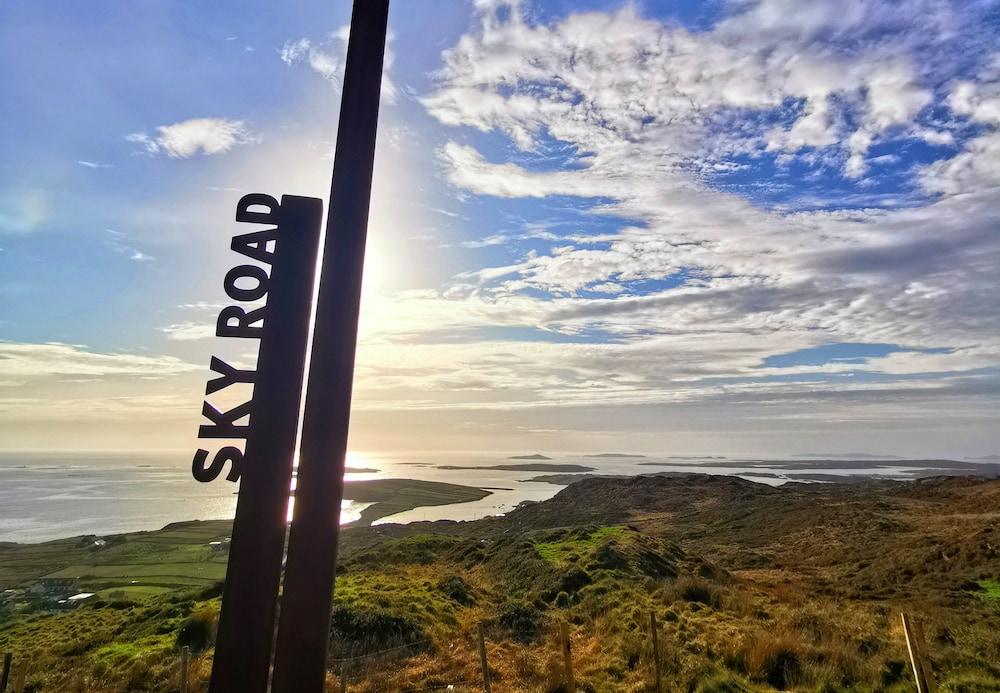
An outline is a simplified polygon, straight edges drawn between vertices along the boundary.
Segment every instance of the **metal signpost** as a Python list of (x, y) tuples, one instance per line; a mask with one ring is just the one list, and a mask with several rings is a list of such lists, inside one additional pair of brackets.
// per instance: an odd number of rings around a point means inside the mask
[[(208, 465), (209, 451), (197, 451), (192, 470), (198, 481), (212, 481), (231, 463), (227, 480), (241, 480), (209, 693), (262, 693), (267, 690), (273, 640), (275, 644), (271, 690), (275, 693), (322, 693), (325, 680), (360, 300), (389, 0), (354, 0), (334, 167), (301, 436), (293, 519), (291, 524), (276, 641), (274, 634), (295, 436), (300, 404), (321, 205), (317, 199), (283, 196), (280, 205), (268, 195), (248, 195), (239, 202), (236, 221), (275, 224), (273, 228), (233, 238), (233, 250), (271, 266), (270, 275), (257, 265), (240, 265), (225, 276), (226, 293), (235, 301), (255, 301), (267, 296), (267, 306), (248, 311), (237, 305), (225, 307), (218, 317), (217, 336), (261, 339), (257, 371), (238, 370), (213, 357), (211, 368), (221, 376), (209, 382), (206, 395), (235, 383), (254, 383), (253, 400), (222, 413), (206, 401), (202, 413), (212, 423), (200, 428), (200, 438), (245, 438), (245, 451), (230, 445), (219, 450)], [(250, 425), (236, 424), (249, 414)]]
[(389, 0), (356, 0), (351, 23), (322, 267), (304, 412), (294, 512), (291, 526), (275, 657), (273, 693), (322, 692), (325, 677), (339, 534), (339, 526), (361, 290)]
[[(211, 693), (233, 691), (266, 692), (286, 528), (289, 490), (292, 470), (322, 208), (320, 199), (284, 196), (280, 204), (271, 196), (256, 194), (243, 197), (237, 205), (236, 221), (270, 226), (233, 237), (232, 250), (270, 266), (270, 276), (260, 265), (238, 265), (227, 274), (224, 283), (227, 295), (238, 304), (226, 307), (219, 314), (216, 333), (222, 337), (260, 339), (256, 370), (239, 370), (213, 356), (210, 369), (221, 376), (208, 382), (206, 396), (237, 383), (253, 383), (253, 400), (222, 413), (206, 401), (202, 412), (212, 424), (200, 426), (199, 438), (226, 439), (245, 438), (245, 449), (224, 446), (207, 466), (209, 452), (202, 449), (195, 454), (192, 472), (200, 482), (218, 478), (227, 462), (231, 465), (227, 479), (241, 483), (233, 529), (210, 688)], [(266, 306), (248, 311), (237, 303), (266, 298)], [(250, 425), (237, 425), (237, 421), (249, 414)]]

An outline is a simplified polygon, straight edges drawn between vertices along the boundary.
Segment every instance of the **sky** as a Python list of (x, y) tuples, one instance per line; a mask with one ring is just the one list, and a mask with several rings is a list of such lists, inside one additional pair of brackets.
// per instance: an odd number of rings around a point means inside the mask
[[(393, 0), (384, 76), (352, 416), (351, 450), (372, 452), (461, 451), (778, 455), (863, 452), (923, 458), (1000, 454), (1000, 6), (997, 2), (732, 0), (697, 2), (570, 0)], [(252, 192), (328, 197), (351, 3), (224, 1), (211, 3), (8, 0), (0, 5), (0, 290), (0, 450), (194, 449), (211, 355), (252, 369), (255, 344), (213, 335), (227, 270), (245, 260), (229, 250), (229, 238), (248, 229), (232, 220), (238, 198)]]

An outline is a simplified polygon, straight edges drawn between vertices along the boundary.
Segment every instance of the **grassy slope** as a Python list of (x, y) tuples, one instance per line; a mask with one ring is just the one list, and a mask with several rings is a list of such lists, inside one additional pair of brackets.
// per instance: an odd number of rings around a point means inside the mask
[(0, 588), (24, 586), (42, 577), (78, 577), (80, 590), (93, 591), (125, 589), (134, 592), (143, 591), (148, 594), (190, 586), (206, 586), (224, 578), (227, 556), (223, 553), (210, 551), (209, 542), (221, 540), (230, 534), (231, 523), (226, 521), (194, 521), (174, 524), (155, 532), (142, 532), (116, 536), (124, 538), (103, 537), (109, 542), (103, 547), (95, 547), (95, 535), (24, 545), (10, 544), (0, 547)]
[[(224, 578), (227, 555), (209, 550), (208, 543), (230, 536), (232, 523), (228, 521), (192, 521), (173, 524), (159, 531), (116, 535), (127, 539), (122, 542), (110, 541), (100, 549), (93, 543), (102, 536), (90, 535), (33, 544), (0, 543), (0, 589), (26, 585), (42, 577), (80, 577), (80, 588), (90, 590), (126, 589), (135, 592), (145, 586), (145, 593), (188, 586), (204, 586)], [(345, 498), (373, 504), (366, 508), (357, 524), (366, 525), (380, 518), (419, 507), (451, 504), (479, 500), (489, 495), (490, 491), (453, 484), (402, 479), (384, 479), (345, 484)]]
[[(552, 693), (560, 688), (561, 651), (555, 638), (560, 622), (569, 622), (579, 691), (652, 691), (653, 666), (648, 629), (651, 612), (659, 623), (664, 690), (700, 693), (743, 691), (913, 691), (897, 614), (904, 610), (923, 620), (941, 693), (1000, 691), (1000, 508), (1000, 481), (937, 479), (905, 484), (882, 482), (863, 485), (773, 488), (732, 478), (694, 476), (592, 479), (570, 486), (554, 499), (476, 523), (441, 522), (345, 530), (334, 620), (333, 658), (353, 657), (345, 670), (352, 693), (431, 688), (478, 678), (477, 623), (485, 623), (494, 693), (521, 691)], [(0, 650), (31, 651), (34, 690), (168, 691), (177, 682), (176, 641), (186, 619), (211, 620), (218, 603), (207, 596), (180, 592), (131, 605), (124, 602), (62, 615), (37, 615), (0, 627)], [(124, 545), (163, 541), (177, 566), (184, 553), (175, 543), (192, 529), (185, 524), (160, 534), (132, 535)], [(81, 566), (86, 550), (60, 543), (67, 554), (62, 563)], [(60, 563), (54, 543), (47, 557), (40, 550), (32, 559), (50, 569)], [(203, 691), (208, 660), (201, 658), (193, 675)]]

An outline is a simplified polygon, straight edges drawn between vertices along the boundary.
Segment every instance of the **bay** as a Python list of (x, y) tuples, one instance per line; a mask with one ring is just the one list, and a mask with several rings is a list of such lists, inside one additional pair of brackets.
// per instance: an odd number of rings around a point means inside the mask
[[(223, 479), (201, 484), (191, 477), (189, 452), (112, 452), (0, 453), (0, 542), (36, 542), (87, 534), (102, 535), (158, 529), (172, 522), (197, 519), (231, 519), (235, 513), (238, 485)], [(934, 473), (970, 473), (980, 466), (963, 462), (958, 469), (931, 462), (883, 461), (831, 459), (790, 460), (707, 456), (589, 456), (576, 453), (552, 454), (551, 459), (533, 461), (531, 472), (503, 467), (526, 464), (507, 453), (471, 452), (372, 454), (351, 452), (348, 456), (348, 480), (404, 478), (446, 482), (488, 489), (493, 493), (481, 501), (416, 509), (384, 518), (379, 523), (446, 519), (469, 520), (506, 513), (524, 501), (542, 501), (558, 493), (565, 485), (536, 479), (545, 476), (544, 465), (575, 465), (594, 468), (593, 474), (626, 476), (664, 472), (701, 472), (732, 475), (759, 482), (773, 484), (861, 475), (903, 479)], [(342, 522), (354, 521), (366, 504), (343, 501)], [(986, 472), (996, 465), (981, 465)]]

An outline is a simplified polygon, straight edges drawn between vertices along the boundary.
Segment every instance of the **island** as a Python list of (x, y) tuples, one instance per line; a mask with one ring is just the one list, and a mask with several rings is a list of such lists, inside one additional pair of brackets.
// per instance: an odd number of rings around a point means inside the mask
[(614, 453), (601, 453), (599, 454), (582, 455), (585, 458), (645, 458), (647, 455), (636, 454)]
[(552, 458), (546, 456), (541, 454), (535, 453), (536, 454), (524, 455), (517, 455), (508, 457), (507, 459), (530, 460), (551, 460)]
[(408, 479), (379, 479), (364, 481), (347, 481), (344, 485), (344, 499), (372, 504), (361, 511), (360, 518), (351, 525), (369, 526), (378, 519), (417, 508), (475, 501), (493, 495), (491, 491), (479, 488), (447, 483)]
[(799, 453), (791, 456), (797, 458), (834, 459), (867, 460), (900, 460), (905, 458), (894, 455), (859, 453)]
[(486, 470), (532, 472), (558, 472), (562, 473), (583, 472), (595, 471), (597, 468), (573, 464), (564, 464), (526, 463), (524, 464), (490, 465), (482, 466), (468, 466), (446, 465), (437, 466), (436, 469), (445, 470)]
[(563, 486), (567, 486), (580, 480), (592, 478), (610, 478), (606, 476), (587, 473), (581, 474), (574, 474), (558, 473), (556, 474), (547, 474), (535, 476), (527, 479), (519, 480), (523, 483), (531, 482), (546, 483)]

